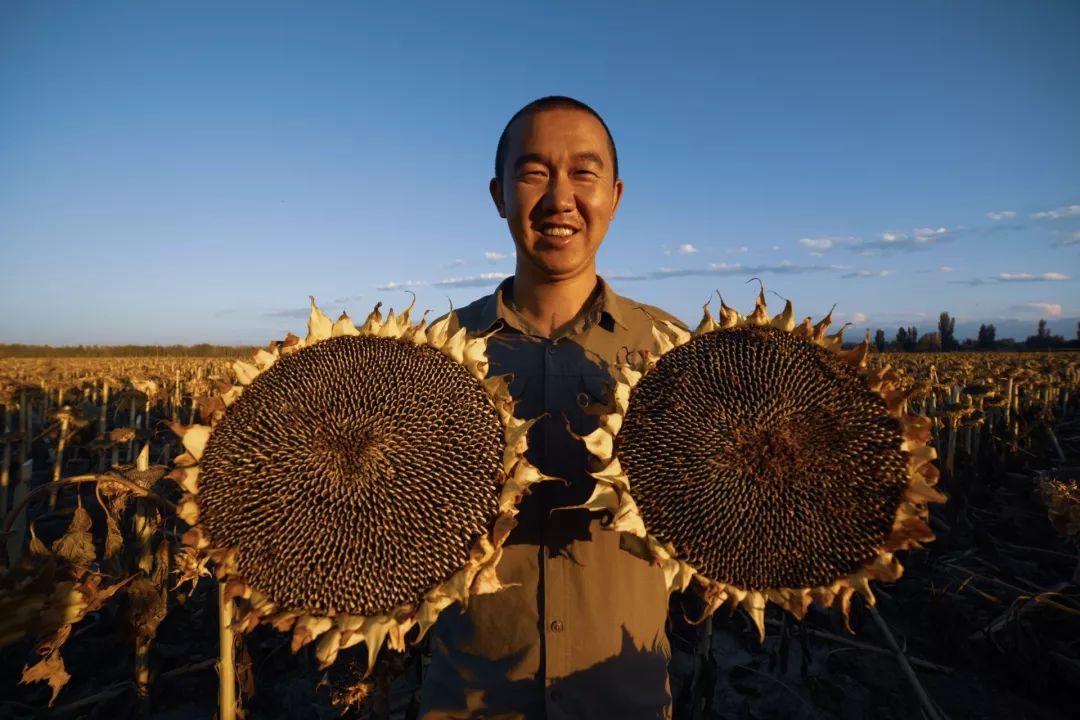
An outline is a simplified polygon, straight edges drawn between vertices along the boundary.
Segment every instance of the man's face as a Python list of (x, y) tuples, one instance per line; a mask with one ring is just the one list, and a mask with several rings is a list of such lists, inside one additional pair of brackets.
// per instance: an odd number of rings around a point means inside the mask
[(623, 187), (614, 177), (613, 158), (603, 125), (589, 113), (574, 109), (552, 109), (538, 112), (514, 122), (509, 131), (502, 183), (493, 178), (490, 189), (500, 215), (506, 219), (518, 252), (518, 271), (533, 273), (540, 279), (554, 281), (572, 278), (587, 272), (595, 273), (595, 255), (617, 210)]

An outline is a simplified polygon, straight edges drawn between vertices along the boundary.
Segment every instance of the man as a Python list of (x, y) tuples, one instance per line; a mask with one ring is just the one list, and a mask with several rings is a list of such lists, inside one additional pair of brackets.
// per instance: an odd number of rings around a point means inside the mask
[(583, 503), (593, 490), (587, 452), (566, 426), (581, 436), (596, 428), (596, 420), (583, 411), (582, 402), (605, 400), (611, 385), (610, 370), (621, 348), (650, 347), (652, 320), (675, 319), (662, 311), (616, 295), (596, 273), (596, 254), (617, 211), (623, 190), (614, 142), (604, 122), (590, 107), (568, 97), (548, 97), (532, 102), (512, 117), (499, 141), (490, 193), (498, 212), (507, 222), (517, 253), (515, 273), (493, 293), (459, 310), (457, 319), (473, 333), (498, 332), (489, 342), (490, 374), (513, 374), (511, 389), (519, 418), (543, 417), (530, 431), (528, 458), (545, 473), (566, 480), (537, 485), (520, 506), (519, 524), (509, 537), (497, 573), (510, 589), (471, 598), (468, 609), (447, 608), (432, 631), (431, 661), (422, 691), (421, 717), (431, 720), (458, 718), (616, 718), (628, 720), (667, 718), (670, 713), (666, 664), (670, 653), (665, 633), (667, 600), (662, 571), (620, 548), (620, 534), (602, 529), (600, 515), (566, 507)]

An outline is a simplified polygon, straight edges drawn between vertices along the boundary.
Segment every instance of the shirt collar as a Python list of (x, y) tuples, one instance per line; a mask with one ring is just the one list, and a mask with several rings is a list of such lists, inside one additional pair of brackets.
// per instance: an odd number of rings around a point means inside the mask
[[(599, 275), (597, 281), (598, 292), (590, 304), (573, 323), (569, 335), (583, 331), (592, 325), (599, 325), (610, 332), (614, 330), (613, 325), (604, 321), (605, 317), (626, 330), (624, 302)], [(514, 277), (510, 276), (504, 279), (492, 294), (488, 296), (481, 311), (480, 324), (485, 334), (491, 331), (498, 322), (508, 325), (526, 334), (532, 334), (528, 323), (506, 301), (506, 294), (512, 291)]]

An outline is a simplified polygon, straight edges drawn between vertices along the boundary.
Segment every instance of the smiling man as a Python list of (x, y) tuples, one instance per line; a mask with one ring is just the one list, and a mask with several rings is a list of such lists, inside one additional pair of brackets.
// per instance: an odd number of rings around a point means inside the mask
[(459, 310), (458, 320), (473, 333), (495, 333), (489, 343), (490, 375), (511, 373), (516, 416), (541, 419), (530, 430), (528, 458), (545, 473), (565, 480), (539, 484), (521, 503), (519, 522), (507, 542), (497, 573), (509, 589), (471, 598), (467, 609), (448, 608), (432, 630), (431, 661), (422, 690), (422, 717), (431, 720), (466, 718), (571, 718), (643, 720), (670, 716), (666, 663), (670, 654), (665, 633), (667, 601), (663, 572), (620, 548), (620, 533), (603, 530), (600, 515), (570, 507), (586, 501), (594, 485), (585, 448), (572, 434), (583, 435), (596, 428), (596, 419), (583, 410), (584, 403), (605, 401), (611, 388), (611, 370), (621, 349), (650, 346), (653, 319), (677, 320), (662, 311), (619, 296), (596, 274), (596, 255), (619, 206), (623, 191), (614, 141), (601, 117), (585, 104), (567, 97), (546, 97), (530, 103), (512, 117), (499, 140), (490, 194), (501, 217), (505, 218), (517, 252), (515, 273), (490, 294)]

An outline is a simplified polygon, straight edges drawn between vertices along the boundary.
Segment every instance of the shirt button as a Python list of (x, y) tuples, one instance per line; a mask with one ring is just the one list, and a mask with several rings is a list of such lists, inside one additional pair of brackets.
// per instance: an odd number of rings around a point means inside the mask
[(558, 620), (555, 620), (550, 623), (550, 630), (554, 632), (561, 632), (564, 630), (564, 626), (562, 622)]
[(556, 354), (556, 349), (555, 345), (550, 345), (548, 348), (548, 355), (552, 355)]

